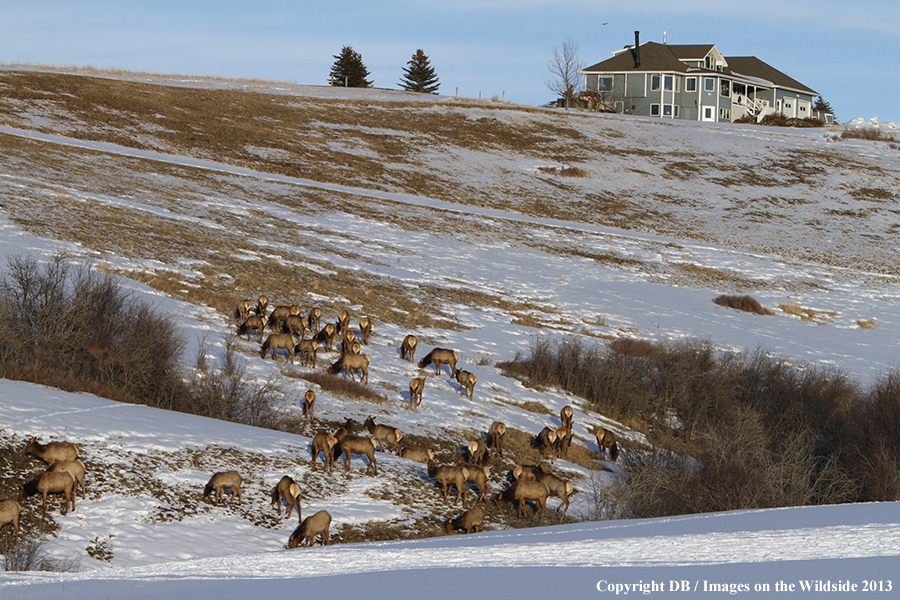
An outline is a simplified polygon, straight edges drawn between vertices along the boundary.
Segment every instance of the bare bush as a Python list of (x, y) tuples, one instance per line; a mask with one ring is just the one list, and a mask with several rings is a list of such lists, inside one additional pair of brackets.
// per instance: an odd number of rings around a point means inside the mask
[(775, 314), (770, 310), (765, 308), (755, 299), (748, 295), (736, 296), (738, 295), (720, 295), (712, 301), (719, 305), (750, 313), (769, 316)]
[(71, 572), (80, 570), (80, 558), (68, 555), (61, 558), (53, 557), (46, 551), (41, 541), (32, 541), (28, 540), (11, 545), (4, 550), (4, 567), (7, 572), (17, 571)]

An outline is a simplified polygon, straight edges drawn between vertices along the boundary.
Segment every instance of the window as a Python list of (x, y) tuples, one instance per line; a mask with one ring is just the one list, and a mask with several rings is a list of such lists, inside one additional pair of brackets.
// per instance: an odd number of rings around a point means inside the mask
[(723, 109), (720, 109), (720, 119), (723, 120), (730, 121), (730, 110), (725, 108), (721, 108)]
[(659, 91), (660, 87), (660, 75), (654, 73), (651, 77), (651, 91)]
[(667, 117), (671, 117), (673, 112), (673, 106), (669, 104), (665, 104), (667, 105), (663, 105), (663, 116)]
[(705, 68), (710, 69), (714, 68), (713, 67), (713, 63), (712, 56), (708, 55), (705, 58), (704, 64)]
[(685, 90), (688, 92), (696, 92), (697, 88), (697, 77), (688, 77), (685, 81)]
[(735, 82), (732, 86), (733, 93), (736, 95), (746, 95), (746, 85)]
[(598, 77), (598, 92), (607, 92), (612, 91), (612, 77), (608, 76)]
[(665, 91), (672, 91), (674, 88), (674, 78), (670, 75), (666, 75), (664, 78), (664, 87)]
[(680, 106), (678, 105), (674, 105), (674, 117), (676, 118), (680, 118)]
[(704, 79), (704, 87), (705, 91), (709, 92), (713, 92), (715, 89), (715, 78), (708, 77)]
[(721, 97), (730, 97), (731, 88), (730, 81), (726, 80), (722, 80), (721, 84), (720, 93)]
[(660, 114), (660, 104), (651, 104), (650, 109), (650, 115), (653, 116), (659, 116)]
[(681, 90), (681, 76), (675, 76), (675, 92), (680, 92)]

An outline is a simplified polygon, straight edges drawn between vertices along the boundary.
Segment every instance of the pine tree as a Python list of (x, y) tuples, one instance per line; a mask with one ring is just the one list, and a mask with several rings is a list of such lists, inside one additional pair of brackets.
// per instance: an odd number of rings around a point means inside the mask
[(420, 48), (418, 49), (407, 64), (408, 66), (403, 69), (404, 73), (403, 79), (399, 84), (404, 90), (425, 93), (436, 93), (440, 85), (434, 69), (430, 64), (429, 59)]
[(834, 115), (834, 111), (829, 102), (825, 101), (821, 96), (817, 97), (817, 98), (813, 107), (813, 111), (824, 113), (829, 113)]
[(330, 83), (334, 86), (359, 87), (370, 87), (373, 82), (366, 79), (370, 74), (364, 65), (360, 54), (353, 50), (351, 46), (344, 46), (340, 54), (334, 56), (335, 60), (330, 72)]

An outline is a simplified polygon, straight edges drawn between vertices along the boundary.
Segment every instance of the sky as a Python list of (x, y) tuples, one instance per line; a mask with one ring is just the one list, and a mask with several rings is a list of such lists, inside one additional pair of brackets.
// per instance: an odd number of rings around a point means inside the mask
[(360, 53), (376, 87), (398, 89), (405, 64), (420, 47), (431, 60), (441, 83), (440, 93), (471, 98), (495, 98), (538, 106), (555, 98), (547, 86), (552, 49), (570, 39), (578, 43), (579, 57), (586, 67), (609, 57), (613, 51), (633, 42), (636, 29), (644, 40), (675, 44), (715, 43), (725, 56), (754, 55), (823, 95), (843, 123), (855, 118), (900, 122), (900, 86), (896, 58), (900, 53), (900, 4), (893, 0), (863, 0), (852, 4), (833, 0), (802, 0), (790, 3), (761, 0), (752, 3), (691, 0), (674, 3), (657, 0), (629, 3), (603, 1), (488, 0), (371, 2), (352, 0), (337, 3), (307, 2), (188, 1), (124, 2), (109, 0), (23, 2), (0, 0), (0, 63), (129, 70), (167, 74), (251, 78), (324, 86), (335, 57), (346, 44)]

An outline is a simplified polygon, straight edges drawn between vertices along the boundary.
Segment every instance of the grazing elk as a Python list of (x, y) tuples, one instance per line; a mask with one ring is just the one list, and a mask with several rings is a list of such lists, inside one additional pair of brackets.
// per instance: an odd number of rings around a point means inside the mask
[(283, 332), (286, 333), (299, 334), (302, 342), (305, 338), (305, 334), (307, 326), (307, 318), (297, 315), (289, 315), (284, 324)]
[(352, 330), (346, 330), (341, 339), (341, 353), (346, 354), (350, 352), (353, 345), (357, 343), (356, 338), (356, 333)]
[(30, 481), (21, 486), (19, 492), (19, 501), (23, 501), (25, 498), (41, 493), (43, 501), (43, 514), (46, 515), (46, 506), (47, 494), (52, 493), (61, 493), (65, 495), (65, 501), (62, 512), (63, 515), (67, 514), (70, 502), (73, 512), (75, 509), (75, 480), (67, 471), (51, 472), (48, 471), (40, 474)]
[(378, 474), (375, 456), (375, 446), (372, 440), (367, 437), (361, 437), (353, 435), (346, 435), (336, 444), (336, 458), (339, 458), (341, 454), (346, 454), (345, 470), (349, 470), (351, 454), (364, 455), (368, 458), (369, 462), (366, 472), (368, 475), (369, 469), (373, 470), (374, 476)]
[(564, 507), (564, 515), (567, 511), (570, 503), (569, 497), (573, 494), (574, 490), (572, 483), (562, 479), (552, 474), (543, 473), (537, 481), (545, 486), (548, 491), (548, 495), (558, 497), (562, 501), (560, 505), (557, 509)]
[(311, 309), (308, 318), (308, 326), (311, 331), (318, 331), (321, 326), (322, 311), (320, 307), (315, 307)]
[(378, 451), (384, 451), (382, 446), (389, 445), (389, 451), (396, 450), (399, 454), (399, 443), (402, 438), (402, 433), (400, 429), (384, 425), (376, 424), (371, 414), (364, 423), (364, 426), (375, 439), (378, 443)]
[(605, 460), (607, 452), (609, 453), (609, 460), (612, 462), (616, 462), (619, 450), (615, 434), (610, 430), (599, 428), (596, 433), (596, 437), (601, 460)]
[(271, 505), (276, 506), (279, 516), (281, 513), (281, 505), (284, 500), (287, 506), (287, 513), (285, 518), (289, 518), (294, 507), (296, 507), (298, 514), (298, 522), (302, 521), (301, 509), (299, 500), (300, 490), (300, 486), (290, 477), (285, 474), (272, 490), (271, 495), (272, 501)]
[(297, 340), (291, 333), (273, 333), (268, 336), (261, 346), (260, 356), (264, 360), (271, 349), (273, 361), (277, 361), (278, 350), (283, 349), (287, 351), (288, 356), (286, 360), (290, 359), (290, 364), (294, 364), (295, 358), (294, 348), (299, 344)]
[(440, 374), (441, 367), (445, 364), (449, 366), (452, 374), (456, 371), (456, 363), (459, 359), (459, 355), (457, 351), (441, 348), (433, 348), (418, 364), (418, 368), (423, 368), (432, 363), (435, 365), (435, 375)]
[(310, 366), (315, 369), (317, 365), (317, 357), (318, 345), (312, 340), (301, 340), (298, 345), (294, 348), (295, 353), (301, 354), (301, 366)]
[(13, 540), (17, 540), (19, 532), (19, 518), (21, 510), (20, 504), (15, 500), (6, 500), (0, 504), (0, 527), (8, 523), (13, 524)]
[(540, 465), (536, 466), (530, 465), (517, 465), (512, 471), (513, 480), (536, 481), (540, 480), (546, 473)]
[(350, 315), (348, 311), (344, 309), (341, 309), (338, 314), (338, 318), (336, 322), (336, 333), (341, 334), (347, 332), (349, 329), (350, 319)]
[(273, 331), (278, 331), (283, 328), (287, 320), (291, 315), (289, 306), (283, 305), (279, 305), (274, 308), (272, 312), (268, 317), (267, 324)]
[(317, 344), (324, 344), (325, 351), (332, 351), (336, 334), (336, 330), (334, 325), (330, 323), (326, 323), (311, 339)]
[(465, 467), (459, 466), (436, 466), (434, 462), (430, 462), (427, 469), (428, 475), (436, 480), (443, 487), (443, 498), (446, 502), (448, 498), (450, 485), (455, 485), (457, 490), (457, 496), (454, 503), (459, 502), (461, 498), (464, 504), (467, 493), (466, 481), (469, 475), (468, 471)]
[(517, 480), (506, 489), (495, 497), (495, 501), (499, 508), (503, 508), (506, 502), (513, 502), (517, 503), (517, 514), (519, 518), (524, 518), (526, 502), (529, 500), (535, 502), (536, 507), (534, 516), (546, 510), (546, 503), (549, 493), (547, 487), (543, 484), (537, 481)]
[(483, 524), (485, 516), (485, 512), (482, 507), (477, 506), (466, 511), (456, 518), (447, 520), (445, 524), (445, 530), (447, 534), (451, 534), (455, 531), (465, 529), (465, 533), (468, 534), (474, 531), (484, 531)]
[(266, 312), (268, 307), (269, 301), (266, 295), (261, 295), (258, 300), (256, 308), (256, 313), (264, 318), (266, 317)]
[(469, 463), (465, 463), (461, 465), (467, 470), (468, 474), (466, 479), (466, 483), (471, 483), (478, 486), (479, 492), (476, 502), (483, 501), (487, 499), (489, 492), (487, 481), (490, 476), (490, 468), (481, 465)]
[(72, 461), (77, 459), (78, 451), (77, 446), (69, 442), (50, 442), (45, 445), (38, 442), (36, 438), (32, 437), (25, 447), (24, 454), (31, 453), (44, 461), (51, 467), (55, 462), (66, 461)]
[(211, 493), (215, 492), (214, 503), (217, 507), (225, 489), (231, 489), (231, 497), (228, 501), (229, 506), (237, 496), (240, 505), (242, 502), (241, 488), (242, 478), (237, 471), (229, 471), (225, 472), (219, 472), (214, 474), (204, 488), (203, 497), (208, 497)]
[(302, 404), (302, 413), (306, 421), (313, 420), (314, 422), (314, 410), (316, 399), (316, 395), (314, 391), (310, 389), (305, 392)]
[(409, 408), (411, 410), (419, 406), (422, 401), (422, 396), (426, 380), (425, 378), (415, 378), (410, 381), (409, 386), (410, 404)]
[(311, 444), (312, 460), (312, 470), (315, 470), (319, 453), (323, 453), (323, 468), (331, 473), (334, 460), (334, 448), (338, 440), (334, 435), (324, 431), (319, 431), (314, 436)]
[(355, 420), (351, 418), (347, 418), (344, 424), (335, 432), (334, 436), (338, 442), (344, 437), (348, 435), (353, 433), (354, 427), (358, 424)]
[(489, 449), (499, 452), (499, 456), (503, 458), (503, 442), (506, 432), (506, 427), (504, 423), (496, 421), (492, 423), (486, 436), (487, 444)]
[(253, 309), (253, 303), (249, 299), (245, 299), (240, 302), (235, 310), (234, 314), (234, 318), (239, 322), (244, 322), (251, 313)]
[(313, 546), (318, 535), (322, 534), (322, 545), (328, 545), (329, 539), (329, 531), (332, 518), (330, 514), (325, 510), (321, 510), (303, 520), (296, 530), (292, 533), (289, 539), (288, 546), (291, 549), (301, 546)]
[(429, 449), (413, 447), (402, 447), (399, 454), (401, 458), (406, 458), (418, 462), (425, 463), (434, 462), (434, 454), (433, 450)]
[(372, 328), (372, 323), (371, 319), (367, 316), (362, 316), (359, 321), (359, 326), (361, 342), (364, 345), (368, 345), (371, 334)]
[(401, 345), (401, 358), (409, 361), (410, 362), (414, 362), (414, 357), (417, 345), (417, 339), (415, 335), (409, 334), (404, 339)]
[(548, 457), (552, 459), (555, 453), (556, 447), (556, 440), (557, 436), (555, 430), (548, 427), (544, 427), (535, 438), (535, 445), (541, 448), (542, 457), (546, 459)]
[(265, 325), (265, 318), (259, 315), (249, 315), (238, 327), (237, 335), (239, 336), (245, 333), (247, 334), (247, 341), (250, 341), (251, 332), (256, 332), (257, 342), (261, 344)]
[(468, 460), (471, 462), (479, 465), (483, 465), (487, 462), (489, 455), (487, 447), (484, 441), (480, 439), (469, 441), (467, 446)]
[(573, 427), (574, 412), (571, 406), (567, 405), (561, 409), (560, 415), (560, 419), (561, 425), (567, 429), (567, 431), (571, 432)]
[(558, 457), (566, 459), (573, 436), (573, 431), (561, 426), (556, 429), (556, 441), (555, 450)]
[(469, 399), (473, 400), (474, 388), (478, 378), (470, 372), (463, 370), (455, 369), (452, 376), (460, 383), (460, 391), (463, 396), (468, 395)]
[(343, 370), (345, 380), (348, 373), (350, 373), (351, 379), (355, 380), (354, 372), (358, 370), (362, 372), (360, 382), (368, 383), (368, 376), (369, 356), (362, 354), (347, 354), (340, 357), (330, 368), (330, 373), (335, 375)]
[(77, 460), (71, 461), (60, 461), (55, 463), (47, 469), (50, 472), (57, 472), (64, 471), (69, 473), (76, 482), (75, 493), (80, 486), (83, 500), (85, 497), (85, 487), (84, 483), (85, 467), (82, 461)]

